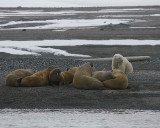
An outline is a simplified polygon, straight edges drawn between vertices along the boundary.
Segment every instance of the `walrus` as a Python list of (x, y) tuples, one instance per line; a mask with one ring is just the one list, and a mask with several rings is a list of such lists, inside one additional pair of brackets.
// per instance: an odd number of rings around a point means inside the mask
[(95, 68), (92, 63), (88, 62), (89, 63), (86, 63), (77, 68), (77, 69), (74, 75), (73, 81), (73, 85), (75, 88), (82, 89), (104, 89), (104, 86), (102, 82), (97, 79), (92, 77), (92, 73), (94, 72)]
[(61, 73), (60, 69), (56, 68), (55, 70), (53, 67), (49, 67), (45, 69), (35, 73), (33, 75), (22, 78), (21, 81), (20, 86), (31, 87), (42, 86), (54, 84), (59, 83), (60, 77), (60, 71)]
[(120, 70), (115, 70), (117, 69), (113, 70), (113, 74), (115, 77), (115, 79), (112, 79), (103, 81), (104, 86), (108, 88), (117, 90), (126, 89), (128, 86), (128, 79), (125, 73)]
[(115, 77), (112, 73), (111, 71), (97, 71), (93, 72), (92, 78), (93, 77), (98, 79), (98, 80), (102, 82), (106, 80), (112, 79), (116, 78)]
[(61, 70), (57, 68), (56, 68), (52, 70), (51, 69), (49, 76), (49, 84), (52, 85), (59, 85), (59, 82), (61, 81), (61, 77), (60, 73), (61, 75)]
[(9, 86), (18, 87), (20, 84), (20, 79), (31, 75), (35, 73), (35, 71), (31, 69), (18, 69), (16, 70), (15, 70), (9, 73), (6, 78), (6, 85)]
[(74, 74), (72, 72), (64, 71), (66, 72), (61, 72), (60, 75), (60, 80), (59, 85), (67, 85), (72, 83), (73, 81)]
[(67, 71), (73, 73), (73, 75), (74, 75), (76, 71), (78, 68), (79, 67), (70, 67), (72, 68), (68, 68)]

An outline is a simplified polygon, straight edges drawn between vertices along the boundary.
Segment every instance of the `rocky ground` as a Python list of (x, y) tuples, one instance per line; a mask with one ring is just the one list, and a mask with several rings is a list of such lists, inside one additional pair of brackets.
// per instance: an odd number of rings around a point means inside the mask
[[(5, 76), (11, 71), (21, 68), (30, 68), (38, 71), (50, 66), (57, 67), (64, 71), (69, 67), (78, 66), (86, 62), (79, 59), (82, 58), (75, 57), (55, 56), (52, 54), (42, 54), (42, 56), (27, 56), (13, 55), (5, 53), (0, 53), (0, 108), (11, 108), (28, 109), (39, 108), (44, 109), (48, 108), (65, 109), (75, 108), (98, 109), (145, 109), (160, 110), (160, 45), (152, 46), (117, 46), (87, 45), (85, 46), (69, 46), (53, 47), (60, 49), (65, 50), (71, 53), (91, 55), (94, 58), (112, 57), (115, 53), (119, 53), (125, 56), (151, 56), (151, 61), (133, 62), (134, 73), (129, 75), (128, 74), (129, 84), (129, 88), (123, 91), (105, 90), (82, 90), (76, 89), (70, 86), (55, 86), (33, 87), (9, 87), (5, 86)], [(151, 39), (158, 40), (160, 31), (159, 16), (153, 17), (149, 15), (160, 13), (160, 7), (143, 7), (148, 9), (153, 8), (156, 10), (150, 10), (127, 12), (109, 13), (109, 15), (148, 15), (141, 17), (134, 17), (135, 20), (147, 20), (144, 22), (133, 22), (126, 26), (122, 24), (119, 26), (110, 25), (104, 26), (98, 26), (93, 28), (79, 29), (70, 29), (63, 32), (59, 32), (51, 30), (28, 30), (24, 31), (20, 30), (0, 30), (0, 40), (32, 40), (55, 39), (90, 39), (94, 40), (109, 39), (144, 39), (146, 40)], [(111, 70), (111, 62), (105, 61), (92, 61), (97, 70)], [(104, 8), (73, 8), (57, 9), (47, 8), (43, 11), (72, 10), (95, 10), (106, 9)], [(88, 18), (93, 19), (100, 14), (96, 14), (84, 13), (71, 16), (69, 18)], [(17, 21), (25, 18), (22, 16), (9, 16), (4, 18), (1, 22), (6, 23), (13, 20)], [(35, 17), (27, 17), (27, 19), (51, 19), (51, 16), (40, 16)], [(2, 8), (0, 10), (24, 10), (26, 9)], [(158, 28), (129, 28), (132, 27), (151, 27), (155, 26)], [(68, 17), (55, 16), (54, 18), (68, 18)], [(117, 7), (118, 9), (123, 7)], [(132, 17), (126, 17), (129, 18), (134, 18)]]

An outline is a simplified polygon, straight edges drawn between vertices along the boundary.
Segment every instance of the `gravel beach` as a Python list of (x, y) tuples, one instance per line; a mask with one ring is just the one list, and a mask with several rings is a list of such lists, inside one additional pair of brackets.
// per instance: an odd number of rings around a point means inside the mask
[[(98, 109), (131, 109), (154, 110), (160, 110), (160, 45), (150, 46), (152, 45), (127, 46), (113, 45), (109, 46), (97, 45), (85, 45), (80, 46), (60, 46), (48, 47), (64, 50), (70, 53), (77, 54), (83, 54), (92, 56), (92, 58), (100, 58), (111, 57), (118, 52), (124, 56), (150, 56), (151, 60), (149, 61), (133, 62), (134, 73), (128, 75), (129, 83), (129, 89), (121, 91), (109, 90), (82, 90), (76, 89), (70, 86), (51, 86), (47, 85), (43, 87), (9, 87), (5, 86), (5, 78), (8, 73), (16, 69), (25, 68), (30, 68), (38, 71), (46, 68), (49, 66), (59, 68), (63, 71), (70, 67), (78, 66), (86, 62), (80, 57), (57, 56), (49, 53), (41, 53), (41, 56), (21, 55), (13, 55), (6, 53), (0, 52), (0, 109), (8, 108), (21, 109)], [(55, 31), (52, 29), (25, 29), (25, 32), (20, 29), (7, 29), (11, 28), (21, 27), (17, 25), (1, 27), (0, 32), (0, 41), (7, 40), (25, 41), (30, 40), (45, 40), (64, 39), (69, 40), (74, 39), (97, 40), (120, 39), (158, 40), (160, 39), (160, 23), (159, 25), (160, 16), (150, 16), (156, 14), (160, 14), (160, 6), (151, 7), (145, 7), (127, 7), (93, 8), (0, 8), (1, 12), (5, 13), (5, 10), (11, 11), (40, 10), (51, 12), (52, 11), (65, 11), (69, 10), (80, 11), (98, 11), (104, 9), (123, 9), (144, 8), (144, 10), (138, 10), (123, 12), (110, 12), (106, 14), (100, 13), (79, 13), (75, 15), (59, 16), (54, 16), (50, 15), (46, 16), (6, 16), (1, 18), (0, 25), (8, 23), (10, 21), (33, 20), (66, 19), (93, 19), (103, 15), (109, 15), (106, 19), (112, 19), (120, 15), (144, 15), (135, 17), (131, 16), (125, 17), (118, 17), (118, 19), (132, 19), (128, 26), (123, 24), (115, 25), (107, 25), (95, 26), (91, 28), (76, 28), (68, 29), (65, 31)], [(107, 61), (92, 61), (97, 70), (111, 70), (111, 62)], [(26, 27), (26, 24), (22, 25)], [(132, 28), (137, 27), (139, 28)]]

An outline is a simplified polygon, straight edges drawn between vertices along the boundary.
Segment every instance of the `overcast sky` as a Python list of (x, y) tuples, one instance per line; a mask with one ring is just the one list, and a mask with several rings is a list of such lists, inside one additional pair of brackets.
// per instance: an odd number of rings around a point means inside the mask
[(160, 5), (160, 0), (0, 0), (0, 7), (15, 7), (19, 6), (26, 7), (84, 7), (89, 6), (87, 7), (98, 6), (135, 6), (152, 5)]

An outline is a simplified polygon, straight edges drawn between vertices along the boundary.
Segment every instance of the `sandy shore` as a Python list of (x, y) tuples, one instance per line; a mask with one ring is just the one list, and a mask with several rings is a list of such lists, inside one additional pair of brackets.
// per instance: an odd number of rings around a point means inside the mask
[[(71, 53), (91, 55), (93, 58), (102, 57), (112, 57), (115, 53), (119, 53), (125, 56), (151, 56), (151, 61), (135, 62), (133, 63), (134, 73), (128, 76), (129, 82), (129, 88), (125, 92), (109, 90), (81, 90), (68, 86), (50, 86), (26, 88), (27, 87), (9, 87), (5, 86), (5, 76), (11, 71), (20, 68), (30, 68), (36, 70), (41, 70), (49, 66), (57, 67), (64, 71), (69, 67), (78, 66), (85, 62), (76, 57), (55, 56), (51, 54), (42, 54), (42, 56), (24, 56), (12, 55), (5, 53), (0, 53), (0, 108), (34, 109), (34, 108), (43, 109), (51, 108), (62, 109), (81, 108), (91, 109), (89, 108), (96, 109), (145, 109), (160, 110), (160, 45), (152, 46), (116, 46), (86, 45), (88, 46), (52, 47), (64, 50)], [(134, 20), (145, 20), (145, 22), (134, 22), (129, 24), (129, 26), (134, 27), (140, 26), (143, 27), (151, 27), (155, 26), (158, 28), (144, 28), (132, 29), (122, 25), (121, 27), (111, 25), (103, 26), (98, 26), (93, 28), (79, 29), (71, 29), (61, 32), (50, 30), (28, 30), (24, 31), (20, 30), (0, 30), (0, 40), (25, 40), (62, 39), (94, 39), (98, 40), (105, 39), (153, 39), (155, 40), (160, 39), (159, 32), (160, 34), (159, 16), (153, 17), (149, 16), (150, 15), (160, 13), (160, 7), (142, 7), (145, 8), (153, 8), (156, 10), (125, 12), (113, 13), (109, 13), (109, 15), (121, 15), (119, 14), (128, 15), (148, 15), (148, 16), (138, 17), (134, 17)], [(31, 16), (26, 18), (31, 20), (60, 18), (58, 19), (67, 18), (88, 18), (93, 19), (98, 16), (103, 14), (92, 14), (85, 13), (72, 16), (45, 16), (35, 17)], [(101, 61), (92, 61), (97, 70), (111, 70), (111, 62)], [(47, 8), (43, 11), (52, 11), (71, 10), (84, 11), (107, 9), (105, 8), (71, 8), (57, 9)], [(0, 24), (13, 20), (17, 21), (24, 18), (23, 16), (11, 16), (3, 18)], [(0, 10), (17, 10), (13, 8), (1, 8)], [(28, 10), (23, 8), (18, 10)], [(123, 8), (121, 7), (117, 7), (116, 9)], [(127, 8), (133, 8), (132, 6)], [(131, 19), (132, 17), (126, 17)], [(14, 25), (9, 27), (15, 27)]]

